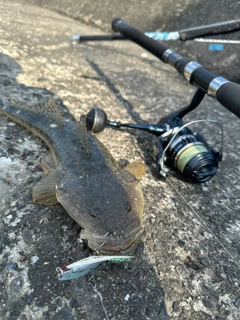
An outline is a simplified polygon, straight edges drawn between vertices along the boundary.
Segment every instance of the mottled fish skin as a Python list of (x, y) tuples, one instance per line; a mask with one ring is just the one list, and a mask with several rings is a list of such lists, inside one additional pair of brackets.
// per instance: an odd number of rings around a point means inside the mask
[(109, 152), (97, 138), (86, 131), (85, 121), (75, 122), (64, 120), (54, 100), (50, 99), (49, 104), (29, 106), (21, 102), (0, 100), (0, 112), (21, 125), (43, 140), (49, 148), (50, 152), (42, 159), (42, 168), (48, 174), (33, 187), (33, 202), (49, 205), (61, 204), (69, 214), (82, 228), (81, 237), (87, 240), (90, 248), (102, 254), (131, 253), (139, 242), (143, 231), (142, 222), (142, 216), (144, 204), (140, 182), (129, 172), (121, 168)]

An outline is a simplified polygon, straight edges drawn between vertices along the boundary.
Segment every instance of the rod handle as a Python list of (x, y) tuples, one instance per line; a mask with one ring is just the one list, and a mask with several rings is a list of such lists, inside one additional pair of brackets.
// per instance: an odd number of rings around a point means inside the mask
[(222, 105), (238, 117), (240, 118), (240, 85), (236, 83), (232, 82), (226, 82), (217, 90), (216, 94), (216, 98), (220, 103)]

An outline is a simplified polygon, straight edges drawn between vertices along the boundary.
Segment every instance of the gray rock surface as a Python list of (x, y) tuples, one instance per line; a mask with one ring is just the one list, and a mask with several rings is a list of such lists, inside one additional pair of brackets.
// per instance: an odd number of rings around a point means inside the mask
[[(70, 218), (61, 206), (49, 207), (31, 204), (31, 188), (44, 175), (38, 162), (48, 148), (37, 138), (23, 128), (0, 115), (0, 264), (1, 268), (0, 283), (0, 318), (9, 320), (44, 319), (97, 319), (101, 320), (134, 319), (229, 319), (240, 319), (239, 262), (240, 199), (239, 195), (240, 175), (239, 157), (240, 153), (239, 119), (209, 98), (205, 98), (200, 107), (186, 117), (186, 121), (207, 118), (216, 120), (224, 126), (224, 155), (218, 174), (210, 181), (202, 185), (190, 185), (171, 174), (167, 180), (162, 180), (156, 174), (151, 154), (155, 137), (142, 132), (136, 131), (106, 129), (99, 137), (117, 159), (135, 160), (140, 158), (147, 164), (147, 174), (141, 179), (145, 198), (145, 210), (143, 218), (145, 232), (133, 262), (124, 264), (105, 263), (88, 276), (64, 283), (57, 280), (55, 268), (73, 261), (89, 256), (89, 251), (79, 240), (80, 227)], [(0, 95), (33, 103), (44, 103), (52, 95), (59, 104), (66, 118), (71, 117), (69, 111), (77, 118), (94, 106), (102, 107), (111, 119), (134, 122), (138, 121), (156, 123), (160, 117), (188, 103), (195, 90), (169, 66), (163, 64), (139, 47), (129, 42), (71, 44), (71, 36), (79, 30), (87, 34), (101, 31), (58, 14), (18, 0), (10, 1), (0, 0)], [(208, 125), (197, 125), (196, 130), (207, 135), (214, 146), (219, 146), (219, 132)]]

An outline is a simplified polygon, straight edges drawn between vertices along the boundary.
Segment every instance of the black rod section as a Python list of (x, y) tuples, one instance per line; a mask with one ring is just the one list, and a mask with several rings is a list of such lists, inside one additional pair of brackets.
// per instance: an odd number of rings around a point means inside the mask
[(164, 62), (163, 58), (163, 54), (167, 49), (167, 47), (160, 43), (152, 39), (147, 36), (142, 32), (136, 29), (125, 23), (121, 20), (121, 19), (117, 18), (112, 21), (112, 27), (115, 32), (119, 32), (125, 37), (129, 39), (138, 44), (150, 52)]
[(211, 96), (215, 97), (223, 106), (240, 118), (240, 85), (231, 82), (226, 79), (217, 76), (206, 69), (196, 62), (180, 55), (159, 42), (148, 37), (143, 33), (122, 21), (119, 17), (112, 21), (112, 27), (115, 32), (121, 33), (124, 37), (129, 39), (136, 43), (147, 50), (161, 60), (162, 62), (170, 64), (192, 84), (196, 86), (204, 92)]
[(73, 36), (73, 40), (78, 40), (79, 42), (88, 41), (101, 41), (118, 40), (126, 40), (126, 38), (120, 34), (116, 33), (115, 34), (105, 35), (75, 35)]

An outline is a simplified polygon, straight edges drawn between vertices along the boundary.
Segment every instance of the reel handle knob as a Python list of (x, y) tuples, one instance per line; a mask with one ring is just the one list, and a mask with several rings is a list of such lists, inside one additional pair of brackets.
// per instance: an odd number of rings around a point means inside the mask
[(96, 107), (93, 107), (88, 113), (86, 117), (86, 122), (87, 128), (90, 132), (94, 133), (98, 133), (104, 130), (107, 125), (107, 117), (106, 113), (102, 110)]

